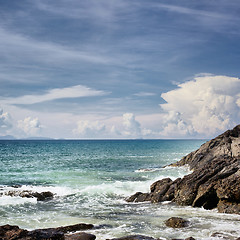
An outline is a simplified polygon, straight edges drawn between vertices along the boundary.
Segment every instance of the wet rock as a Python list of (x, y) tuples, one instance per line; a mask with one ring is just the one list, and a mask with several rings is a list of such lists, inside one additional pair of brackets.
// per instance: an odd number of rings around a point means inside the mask
[(4, 226), (0, 226), (0, 239), (6, 240), (10, 239), (8, 240), (20, 239), (26, 237), (28, 232), (27, 230), (21, 229), (17, 226), (7, 225), (2, 225)]
[(12, 190), (14, 191), (9, 191), (4, 193), (3, 192), (1, 196), (5, 195), (6, 196), (16, 197), (29, 198), (37, 198), (37, 201), (42, 201), (49, 200), (53, 199), (54, 195), (53, 193), (49, 191), (43, 192), (35, 192), (27, 190), (21, 190), (23, 191), (17, 190)]
[(95, 235), (83, 232), (79, 232), (81, 233), (69, 234), (71, 235), (65, 235), (65, 240), (95, 240), (96, 238), (96, 236)]
[(138, 202), (151, 201), (152, 203), (156, 203), (166, 201), (171, 201), (174, 197), (175, 189), (180, 179), (181, 178), (179, 178), (174, 181), (173, 181), (169, 178), (164, 178), (164, 179), (154, 182), (150, 187), (150, 193), (146, 193), (138, 192), (131, 196), (126, 200), (129, 202)]
[(88, 230), (94, 228), (94, 225), (90, 224), (81, 223), (79, 224), (78, 224), (66, 226), (56, 228), (56, 230), (60, 231), (64, 233), (73, 232), (85, 230)]
[(172, 182), (173, 181), (169, 178), (164, 178), (164, 179), (154, 182), (150, 187), (150, 191), (153, 193), (159, 193), (159, 192), (163, 194), (165, 194), (169, 187)]
[(27, 235), (28, 239), (38, 240), (42, 239), (43, 240), (47, 239), (52, 240), (63, 240), (65, 239), (64, 234), (63, 232), (59, 231), (56, 229), (35, 229), (37, 230), (29, 231)]
[(150, 201), (151, 199), (151, 197), (149, 193), (146, 193), (138, 192), (126, 199), (127, 202), (139, 202)]
[[(153, 240), (155, 239), (153, 238), (148, 236), (142, 235), (131, 235), (122, 237), (118, 238), (114, 238), (110, 240)], [(107, 239), (109, 240), (111, 239)]]
[[(17, 226), (6, 225), (0, 226), (0, 239), (3, 240), (13, 240), (17, 239), (26, 240), (64, 240), (65, 238), (64, 234), (66, 233), (79, 231), (84, 230), (91, 229), (94, 227), (92, 224), (88, 224), (80, 223), (81, 224), (77, 224), (63, 227), (54, 228), (38, 229), (32, 231), (28, 231), (20, 228)], [(76, 234), (68, 234), (66, 235), (66, 239), (70, 239), (77, 240), (75, 239), (86, 240), (95, 240), (96, 237), (94, 235), (85, 233), (80, 233)]]
[(216, 192), (219, 199), (223, 199), (229, 201), (229, 202), (233, 202), (240, 203), (240, 169), (230, 176), (219, 181), (218, 182), (216, 186)]
[[(195, 238), (191, 237), (187, 238), (185, 240), (195, 240)], [(174, 240), (183, 240), (185, 239), (171, 239)]]
[(169, 219), (165, 221), (166, 226), (173, 228), (180, 228), (187, 227), (189, 223), (190, 222), (182, 218), (178, 217), (172, 217), (170, 218)]
[(214, 233), (210, 236), (218, 239), (224, 239), (222, 240), (226, 239), (227, 240), (232, 239), (232, 236), (229, 234), (217, 232)]
[(42, 201), (49, 200), (53, 199), (54, 195), (52, 192), (48, 191), (44, 192), (42, 192), (40, 193), (36, 192), (32, 195), (37, 198), (38, 201)]
[(233, 202), (229, 202), (225, 200), (221, 200), (221, 202), (220, 200), (217, 206), (218, 212), (223, 213), (232, 213), (239, 214), (240, 212), (240, 203)]
[(163, 179), (153, 183), (150, 187), (151, 195), (151, 202), (155, 203), (165, 201), (169, 200), (168, 199), (163, 197), (165, 196), (165, 195), (169, 189), (173, 181), (169, 178), (165, 178)]

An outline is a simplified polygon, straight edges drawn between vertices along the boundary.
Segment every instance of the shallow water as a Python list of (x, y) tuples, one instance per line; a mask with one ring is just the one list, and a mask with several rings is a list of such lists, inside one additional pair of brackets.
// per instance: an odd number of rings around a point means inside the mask
[[(52, 191), (55, 195), (52, 201), (40, 202), (33, 198), (25, 198), (4, 196), (0, 198), (0, 224), (16, 224), (23, 228), (30, 229), (50, 227), (55, 227), (83, 222), (93, 224), (99, 228), (88, 232), (94, 233), (99, 239), (118, 237), (130, 234), (141, 234), (164, 239), (194, 237), (198, 239), (221, 239), (216, 237), (209, 237), (214, 233), (218, 232), (225, 235), (230, 239), (236, 239), (240, 234), (240, 219), (238, 215), (232, 215), (220, 214), (215, 211), (208, 211), (200, 208), (182, 207), (167, 202), (158, 204), (142, 203), (127, 203), (124, 199), (137, 191), (147, 192), (154, 181), (167, 177), (174, 179), (188, 173), (188, 169), (184, 168), (162, 167), (178, 160), (183, 156), (199, 147), (205, 141), (197, 140), (103, 140), (99, 141), (0, 141), (0, 193), (10, 190)], [(190, 225), (186, 228), (180, 230), (167, 228), (163, 222), (171, 216), (182, 217), (190, 221)], [(12, 185), (20, 185), (20, 188), (13, 188)]]

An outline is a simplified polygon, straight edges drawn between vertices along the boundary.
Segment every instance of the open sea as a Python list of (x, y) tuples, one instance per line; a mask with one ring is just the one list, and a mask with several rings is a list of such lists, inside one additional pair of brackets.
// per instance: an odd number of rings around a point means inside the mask
[[(222, 239), (218, 236), (225, 236), (229, 239), (235, 239), (240, 236), (240, 216), (231, 214), (221, 214), (214, 210), (205, 210), (201, 208), (184, 207), (165, 202), (157, 204), (146, 203), (128, 203), (124, 200), (137, 191), (148, 192), (150, 186), (154, 181), (168, 177), (175, 179), (190, 172), (187, 168), (162, 167), (179, 160), (184, 156), (200, 147), (205, 141), (201, 140), (55, 140), (0, 140), (0, 196), (0, 225), (8, 224), (20, 226), (22, 228), (29, 229), (56, 227), (80, 223), (91, 223), (98, 227), (87, 232), (97, 235), (97, 239), (106, 239), (134, 234), (140, 234), (162, 239), (185, 238), (192, 236), (197, 239)], [(53, 200), (45, 201), (38, 201), (34, 198), (26, 198), (5, 196), (4, 193), (10, 190), (52, 191), (55, 195)], [(172, 229), (165, 226), (164, 221), (175, 216), (184, 218), (190, 221), (190, 225), (182, 229)], [(217, 237), (210, 237), (214, 233), (219, 233)], [(14, 188), (13, 185), (19, 185), (19, 188)]]

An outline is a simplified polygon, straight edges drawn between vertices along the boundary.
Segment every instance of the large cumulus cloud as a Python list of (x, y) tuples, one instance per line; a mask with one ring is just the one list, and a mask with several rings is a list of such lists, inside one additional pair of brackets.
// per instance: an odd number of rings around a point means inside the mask
[(164, 112), (162, 119), (163, 125), (164, 127), (160, 134), (164, 136), (176, 137), (183, 136), (193, 136), (210, 137), (219, 133), (220, 132), (232, 127), (240, 122), (240, 79), (226, 76), (207, 76), (196, 77), (192, 80), (178, 85), (177, 89), (164, 93), (160, 96), (167, 102), (160, 105)]

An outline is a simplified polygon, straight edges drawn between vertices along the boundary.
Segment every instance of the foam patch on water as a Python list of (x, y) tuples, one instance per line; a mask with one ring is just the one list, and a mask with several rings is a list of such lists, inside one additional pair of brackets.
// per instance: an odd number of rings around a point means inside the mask
[(21, 205), (26, 203), (30, 203), (35, 204), (37, 203), (37, 199), (35, 198), (28, 198), (16, 197), (6, 196), (2, 196), (0, 199), (0, 206), (6, 206), (17, 205)]
[(147, 169), (143, 168), (141, 169), (135, 170), (134, 172), (138, 173), (138, 172), (142, 173), (140, 172), (155, 172), (161, 170), (158, 168), (145, 168)]
[(36, 204), (37, 202), (37, 198), (33, 197), (27, 198), (29, 197), (13, 196), (8, 195), (8, 192), (16, 192), (17, 194), (21, 192), (28, 191), (42, 193), (40, 192), (45, 192), (49, 191), (53, 193), (55, 198), (56, 197), (62, 197), (68, 195), (73, 194), (77, 192), (77, 190), (71, 189), (67, 187), (63, 187), (57, 186), (59, 187), (51, 186), (38, 186), (25, 185), (17, 187), (5, 186), (1, 186), (0, 191), (0, 206), (6, 206), (23, 205), (27, 203)]

